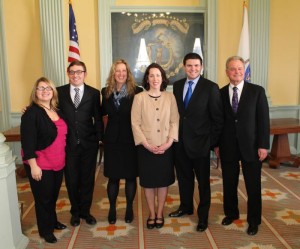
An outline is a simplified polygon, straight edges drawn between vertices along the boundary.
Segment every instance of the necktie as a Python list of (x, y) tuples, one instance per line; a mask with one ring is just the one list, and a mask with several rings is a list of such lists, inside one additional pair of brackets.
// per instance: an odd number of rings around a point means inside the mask
[(233, 91), (232, 102), (232, 108), (234, 113), (236, 113), (238, 108), (238, 95), (237, 91), (238, 89), (237, 87), (233, 87)]
[(74, 88), (74, 89), (76, 93), (75, 92), (74, 102), (74, 106), (77, 108), (80, 102), (80, 97), (79, 90), (81, 89), (77, 88)]
[(188, 81), (188, 85), (189, 84), (187, 92), (184, 99), (184, 104), (186, 110), (187, 107), (189, 102), (192, 95), (192, 86), (194, 82), (192, 81)]

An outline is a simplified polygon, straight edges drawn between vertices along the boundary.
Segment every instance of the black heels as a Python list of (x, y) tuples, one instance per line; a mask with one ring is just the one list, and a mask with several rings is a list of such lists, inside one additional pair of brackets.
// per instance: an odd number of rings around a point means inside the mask
[(133, 220), (134, 215), (133, 214), (133, 210), (131, 209), (126, 209), (125, 218), (125, 223), (131, 223)]
[(154, 227), (158, 228), (158, 229), (163, 227), (164, 225), (164, 217), (157, 217), (156, 213), (155, 216), (154, 220), (153, 218), (152, 220), (149, 215), (149, 219), (148, 217), (147, 222), (146, 224), (148, 229), (153, 229)]
[(156, 218), (152, 219), (149, 217), (147, 220), (147, 228), (150, 229), (154, 229), (152, 228), (156, 227)]
[(115, 224), (116, 222), (116, 209), (111, 209), (111, 208), (109, 209), (108, 220), (109, 224)]
[(164, 217), (160, 218), (156, 218), (155, 221), (155, 227), (158, 228), (162, 228), (164, 225)]

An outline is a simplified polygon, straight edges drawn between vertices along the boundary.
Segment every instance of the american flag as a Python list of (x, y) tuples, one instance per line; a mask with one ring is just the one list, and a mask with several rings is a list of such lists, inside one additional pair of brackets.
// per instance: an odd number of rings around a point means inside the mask
[(80, 60), (80, 53), (79, 49), (78, 36), (76, 28), (76, 22), (75, 17), (72, 6), (71, 1), (69, 3), (69, 30), (70, 42), (69, 49), (68, 62), (71, 62), (75, 60)]

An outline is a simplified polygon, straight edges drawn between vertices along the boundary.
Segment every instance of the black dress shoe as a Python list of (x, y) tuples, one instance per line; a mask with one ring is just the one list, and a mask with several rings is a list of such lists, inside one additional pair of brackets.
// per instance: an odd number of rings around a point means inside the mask
[(57, 230), (62, 230), (67, 228), (67, 226), (63, 224), (58, 221), (57, 222), (54, 228)]
[(57, 242), (57, 238), (53, 235), (55, 234), (48, 234), (44, 236), (42, 236), (47, 243), (56, 243)]
[(126, 209), (125, 218), (125, 223), (131, 223), (133, 221), (134, 213), (133, 215), (133, 210), (132, 209), (128, 209), (127, 211)]
[(189, 215), (193, 214), (193, 212), (186, 212), (180, 209), (179, 209), (175, 211), (170, 213), (169, 216), (170, 217), (180, 217), (186, 214)]
[[(158, 229), (163, 227), (164, 225), (164, 218), (163, 217), (161, 218), (156, 218), (155, 221), (155, 227), (158, 228)], [(158, 221), (160, 222), (157, 222)]]
[(222, 225), (225, 226), (227, 226), (231, 224), (234, 220), (238, 219), (239, 218), (228, 217), (230, 216), (225, 216), (222, 221)]
[(111, 209), (109, 209), (108, 220), (109, 224), (115, 224), (116, 222), (116, 209), (109, 208)]
[(198, 223), (196, 230), (200, 232), (202, 232), (206, 230), (208, 226), (208, 225), (209, 224), (205, 223), (199, 222), (201, 223)]
[(90, 225), (95, 225), (97, 222), (95, 218), (96, 217), (94, 217), (90, 214), (86, 214), (88, 215), (80, 216), (80, 218), (85, 219), (86, 223)]
[(80, 218), (78, 216), (72, 215), (70, 222), (71, 225), (75, 227), (79, 225), (80, 223)]
[(247, 234), (252, 236), (256, 234), (257, 234), (258, 230), (258, 225), (250, 224), (247, 230)]

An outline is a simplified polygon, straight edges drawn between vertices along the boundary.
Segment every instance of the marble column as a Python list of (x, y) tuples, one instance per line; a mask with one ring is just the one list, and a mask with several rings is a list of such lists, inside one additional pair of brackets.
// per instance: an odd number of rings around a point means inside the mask
[(0, 204), (1, 202), (0, 209), (0, 248), (11, 249), (23, 249), (27, 247), (29, 241), (27, 237), (22, 234), (20, 219), (20, 214), (19, 209), (16, 183), (15, 168), (16, 168), (15, 161), (16, 157), (12, 156), (12, 152), (8, 145), (4, 143), (5, 139), (4, 135), (0, 132)]

